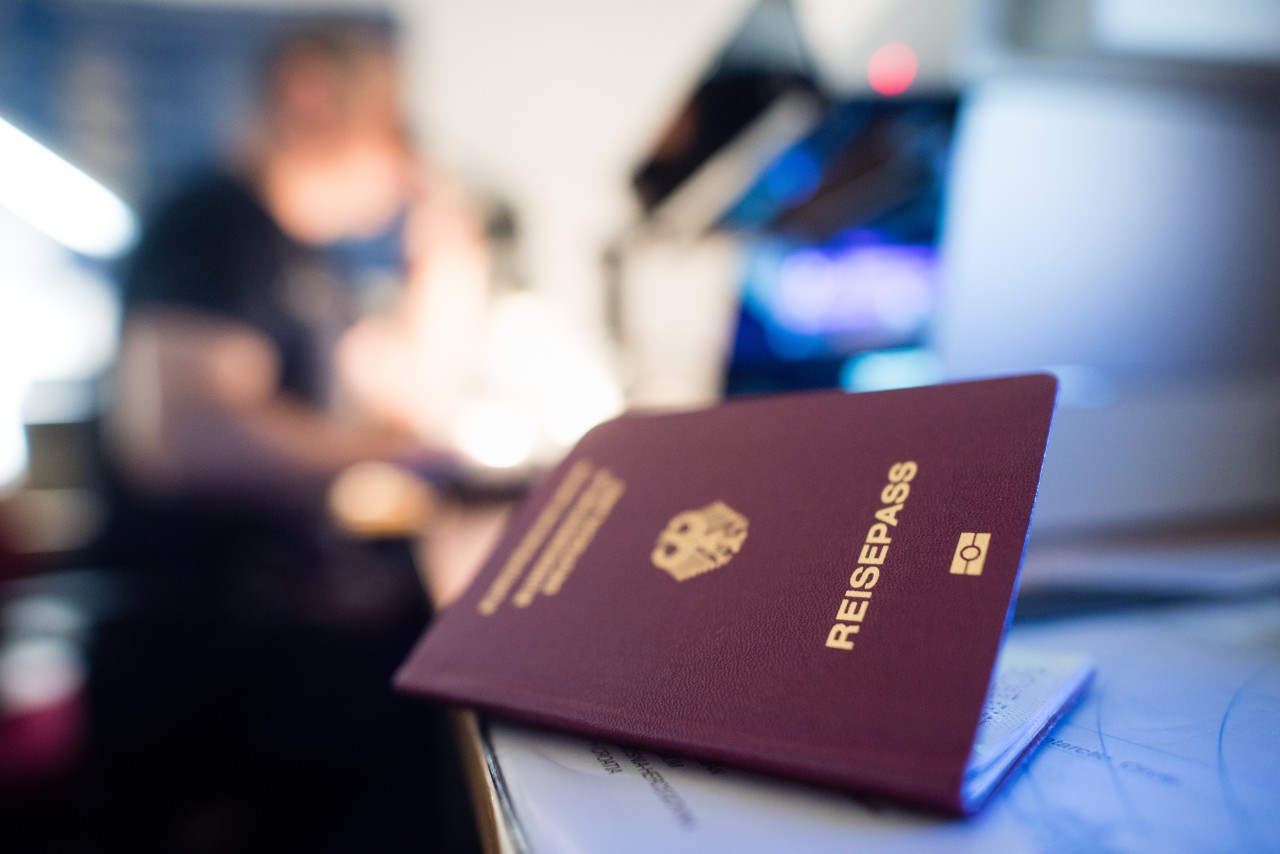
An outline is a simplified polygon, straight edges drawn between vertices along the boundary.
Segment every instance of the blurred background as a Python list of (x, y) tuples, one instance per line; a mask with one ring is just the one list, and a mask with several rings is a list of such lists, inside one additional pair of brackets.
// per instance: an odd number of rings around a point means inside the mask
[[(111, 521), (100, 428), (120, 339), (122, 272), (149, 216), (201, 166), (225, 158), (249, 120), (261, 55), (286, 34), (311, 26), (356, 25), (393, 45), (407, 135), (423, 158), (457, 182), (483, 232), (486, 278), (478, 292), (437, 287), (423, 333), (429, 342), (389, 369), (409, 434), (460, 461), (453, 477), (426, 481), (454, 499), (510, 491), (553, 462), (590, 426), (629, 407), (691, 407), (732, 395), (819, 388), (865, 391), (1030, 370), (1053, 370), (1063, 383), (1024, 584), (1029, 596), (1231, 595), (1280, 585), (1280, 27), (1280, 6), (1269, 0), (658, 0), (636, 3), (574, 0), (0, 0), (0, 582), (5, 586), (0, 652), (0, 793), (62, 792), (92, 751), (94, 711), (84, 698), (97, 628), (128, 607), (93, 547)], [(409, 277), (402, 216), (379, 231), (323, 247), (363, 319), (396, 311)], [(173, 850), (241, 850), (233, 832), (189, 832)], [(385, 499), (386, 484), (344, 492), (352, 515)]]

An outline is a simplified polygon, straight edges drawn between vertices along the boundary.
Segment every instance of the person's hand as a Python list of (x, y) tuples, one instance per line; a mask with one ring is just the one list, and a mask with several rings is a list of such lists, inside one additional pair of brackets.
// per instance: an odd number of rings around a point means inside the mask
[(470, 263), (487, 258), (487, 247), (483, 218), (470, 202), (462, 186), (437, 168), (423, 164), (413, 184), (410, 206), (404, 229), (404, 244), (408, 263), (412, 269), (427, 263), (438, 263), (441, 258), (468, 259)]

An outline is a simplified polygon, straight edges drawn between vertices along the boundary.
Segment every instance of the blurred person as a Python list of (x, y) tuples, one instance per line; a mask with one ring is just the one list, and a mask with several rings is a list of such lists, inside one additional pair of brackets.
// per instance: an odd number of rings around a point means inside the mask
[[(340, 342), (354, 327), (353, 298), (320, 248), (341, 239), (378, 234), (411, 206), (412, 261), (432, 288), (475, 287), (483, 266), (480, 236), (436, 178), (428, 185), (404, 138), (390, 51), (368, 35), (329, 29), (283, 43), (265, 67), (257, 125), (230, 169), (213, 171), (175, 195), (151, 220), (125, 273), (120, 353), (105, 427), (111, 467), (108, 533), (99, 560), (120, 569), (130, 607), (99, 630), (91, 664), (94, 826), (134, 850), (232, 850), (306, 847), (312, 850), (452, 850), (475, 845), (449, 733), (440, 713), (392, 694), (389, 677), (429, 617), (426, 600), (405, 541), (354, 539), (329, 514), (331, 483), (364, 463), (420, 518), (433, 501), (425, 483), (402, 474), (444, 472), (452, 461), (409, 434), (405, 402), (359, 372), (359, 359), (346, 359), (347, 390), (338, 383)], [(350, 352), (407, 353), (417, 319), (360, 330)], [(366, 405), (362, 419), (339, 415), (344, 392)]]
[[(125, 315), (110, 426), (113, 449), (133, 492), (170, 503), (186, 499), (247, 502), (256, 510), (315, 510), (334, 475), (350, 464), (367, 459), (402, 461), (416, 467), (446, 462), (410, 436), (335, 417), (334, 355), (342, 334), (353, 322), (352, 297), (319, 248), (345, 238), (373, 236), (388, 226), (423, 183), (401, 131), (390, 56), (375, 43), (337, 32), (310, 35), (285, 45), (266, 68), (260, 122), (231, 171), (211, 173), (174, 197), (151, 221), (129, 267), (124, 288)], [(447, 218), (428, 202), (412, 217), (440, 230)], [(462, 230), (451, 223), (450, 239), (466, 240)]]

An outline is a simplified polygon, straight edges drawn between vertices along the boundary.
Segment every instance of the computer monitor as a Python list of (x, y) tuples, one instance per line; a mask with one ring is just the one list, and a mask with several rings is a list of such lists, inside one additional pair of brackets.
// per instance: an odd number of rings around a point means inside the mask
[(1049, 368), (1060, 373), (1063, 388), (1038, 502), (1036, 532), (1103, 530), (1238, 518), (1280, 508), (1280, 245), (1280, 90), (1248, 77), (1229, 83), (1184, 73), (1178, 80), (1155, 79), (1136, 66), (1134, 75), (1055, 67), (981, 80), (967, 91), (951, 176), (943, 244), (943, 297), (931, 340), (950, 378)]

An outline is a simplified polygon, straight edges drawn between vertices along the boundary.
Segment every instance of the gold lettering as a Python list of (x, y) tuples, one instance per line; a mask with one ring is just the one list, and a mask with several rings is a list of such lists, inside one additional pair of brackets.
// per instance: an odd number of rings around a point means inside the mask
[(900, 503), (880, 508), (875, 514), (875, 518), (881, 522), (895, 526), (898, 524), (897, 515), (904, 505)]
[(546, 579), (541, 592), (545, 595), (556, 595), (576, 566), (578, 559), (594, 538), (598, 530), (612, 510), (614, 505), (624, 492), (623, 482), (615, 477), (609, 476), (607, 470), (601, 470), (593, 481), (591, 488), (594, 502), (580, 522), (580, 526), (575, 532), (571, 541), (557, 559)]
[(524, 578), (519, 588), (512, 597), (512, 604), (522, 608), (530, 606), (538, 594), (551, 595), (557, 593), (579, 558), (623, 491), (623, 484), (606, 469), (600, 469), (593, 474), (587, 486), (578, 496), (555, 530), (542, 553)]
[(854, 649), (854, 642), (848, 639), (849, 635), (858, 633), (860, 627), (854, 624), (844, 623), (836, 623), (830, 629), (826, 643), (826, 647), (847, 650)]
[(918, 470), (917, 462), (913, 461), (895, 463), (888, 472), (888, 479), (891, 483), (908, 482), (914, 478)]
[(910, 492), (910, 485), (904, 481), (900, 483), (892, 483), (885, 486), (881, 493), (881, 499), (882, 503), (887, 505), (904, 503)]
[(876, 546), (870, 543), (864, 543), (859, 555), (859, 564), (883, 564), (888, 552), (888, 545)]
[(837, 620), (849, 622), (862, 622), (869, 604), (869, 600), (865, 599), (856, 602), (848, 599), (842, 599), (837, 614)]
[[(918, 473), (918, 464), (914, 461), (905, 461), (892, 464), (887, 473), (887, 483), (880, 492), (881, 506), (875, 513), (875, 521), (869, 528), (859, 551), (858, 565), (850, 575), (848, 582), (849, 587), (838, 605), (835, 623), (830, 628), (825, 645), (829, 648), (851, 650), (855, 644), (850, 636), (858, 633), (861, 623), (866, 616), (873, 596), (872, 590), (878, 582), (882, 567), (887, 561), (892, 540), (889, 529), (898, 525), (898, 517), (911, 491), (910, 483)], [(957, 552), (958, 556), (968, 559), (968, 553)], [(970, 546), (970, 551), (978, 551), (977, 546)]]
[(864, 588), (868, 590), (874, 587), (878, 580), (879, 574), (879, 569), (874, 566), (859, 566), (851, 575), (849, 579), (849, 586), (856, 589), (860, 589)]
[(580, 459), (573, 464), (516, 548), (512, 552), (477, 607), (481, 614), (490, 615), (497, 611), (511, 588), (521, 576), (530, 560), (541, 547), (558, 523), (574, 497), (592, 473), (593, 467), (589, 461)]

